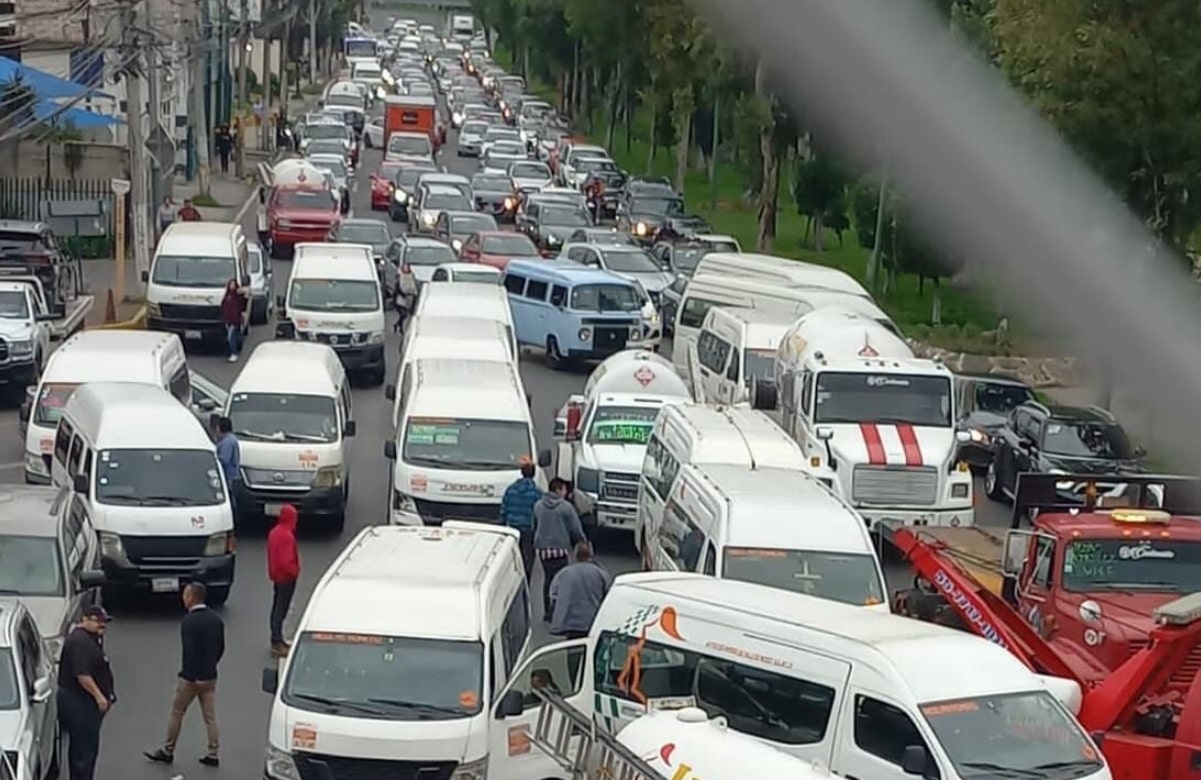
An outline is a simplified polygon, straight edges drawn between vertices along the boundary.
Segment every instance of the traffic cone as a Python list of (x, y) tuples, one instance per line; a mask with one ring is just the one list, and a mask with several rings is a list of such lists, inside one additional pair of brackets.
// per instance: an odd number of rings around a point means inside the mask
[(109, 287), (107, 294), (104, 323), (108, 324), (115, 323), (117, 319), (113, 289)]

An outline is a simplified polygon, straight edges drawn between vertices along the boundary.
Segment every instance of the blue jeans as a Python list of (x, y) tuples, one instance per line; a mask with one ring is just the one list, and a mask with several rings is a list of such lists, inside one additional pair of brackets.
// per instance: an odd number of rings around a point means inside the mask
[(228, 353), (231, 356), (239, 354), (241, 349), (242, 333), (240, 325), (236, 325), (226, 324), (226, 333)]

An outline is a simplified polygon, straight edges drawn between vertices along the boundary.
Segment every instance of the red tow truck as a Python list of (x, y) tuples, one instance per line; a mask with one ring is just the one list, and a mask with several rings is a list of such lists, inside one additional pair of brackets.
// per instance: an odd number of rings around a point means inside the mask
[(884, 524), (880, 531), (917, 571), (914, 589), (895, 593), (895, 612), (971, 631), (1009, 650), (1036, 673), (1076, 680), (1084, 694), (1078, 717), (1101, 747), (1116, 780), (1201, 780), (1201, 564), (1201, 480), (1171, 476), (1100, 477), (1084, 475), (1026, 474), (1019, 476), (1011, 528), (999, 534), (987, 528), (909, 528)]

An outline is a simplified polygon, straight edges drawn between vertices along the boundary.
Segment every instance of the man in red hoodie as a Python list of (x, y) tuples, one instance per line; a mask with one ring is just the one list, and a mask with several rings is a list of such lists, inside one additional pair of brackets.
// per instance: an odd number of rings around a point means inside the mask
[(267, 536), (267, 562), (269, 578), (273, 584), (273, 600), (270, 615), (271, 649), (275, 657), (286, 656), (291, 647), (283, 638), (283, 624), (293, 598), (300, 571), (300, 559), (296, 537), (297, 513), (293, 504), (283, 504), (278, 519)]

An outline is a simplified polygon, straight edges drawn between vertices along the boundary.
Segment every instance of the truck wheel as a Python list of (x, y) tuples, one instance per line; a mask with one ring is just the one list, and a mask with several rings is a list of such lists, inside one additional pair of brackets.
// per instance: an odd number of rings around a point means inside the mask
[(991, 500), (1004, 503), (1006, 498), (1000, 482), (1000, 477), (998, 473), (998, 458), (994, 455), (988, 465), (984, 480), (986, 494)]

